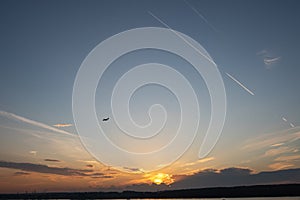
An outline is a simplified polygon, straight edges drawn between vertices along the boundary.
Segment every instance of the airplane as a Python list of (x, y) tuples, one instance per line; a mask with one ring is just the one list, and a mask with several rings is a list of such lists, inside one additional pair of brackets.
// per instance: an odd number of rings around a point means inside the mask
[(107, 118), (103, 118), (102, 121), (107, 121), (111, 118), (108, 117)]

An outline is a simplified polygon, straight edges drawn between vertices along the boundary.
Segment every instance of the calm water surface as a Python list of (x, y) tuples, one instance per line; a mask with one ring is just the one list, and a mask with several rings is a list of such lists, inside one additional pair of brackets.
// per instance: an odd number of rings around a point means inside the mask
[(145, 200), (300, 200), (300, 197), (263, 197), (259, 198), (255, 197), (256, 198), (202, 198), (186, 199), (178, 199), (180, 198), (176, 199), (142, 199)]

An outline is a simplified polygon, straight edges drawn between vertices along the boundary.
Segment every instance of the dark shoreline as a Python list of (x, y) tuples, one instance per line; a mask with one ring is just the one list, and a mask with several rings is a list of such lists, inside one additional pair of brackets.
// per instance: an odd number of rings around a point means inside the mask
[(113, 192), (70, 192), (48, 193), (34, 193), (12, 194), (0, 194), (0, 199), (120, 199), (143, 198), (208, 198), (220, 198), (243, 197), (285, 197), (300, 196), (300, 184), (283, 184), (281, 185), (259, 185), (247, 186), (225, 187), (206, 188), (196, 189), (169, 190), (153, 192), (137, 192), (133, 191)]

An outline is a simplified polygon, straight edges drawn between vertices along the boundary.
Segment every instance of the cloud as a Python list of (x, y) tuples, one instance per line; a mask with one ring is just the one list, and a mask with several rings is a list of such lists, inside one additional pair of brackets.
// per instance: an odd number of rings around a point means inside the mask
[(194, 162), (190, 162), (179, 164), (184, 167), (194, 166), (200, 163), (205, 163), (216, 159), (213, 157), (205, 157), (207, 158), (200, 159)]
[(30, 175), (30, 173), (26, 172), (18, 171), (20, 172), (15, 172), (14, 175), (17, 176), (26, 175)]
[(270, 69), (277, 63), (281, 60), (281, 57), (279, 56), (275, 56), (270, 52), (266, 50), (262, 50), (262, 51), (257, 52), (257, 54), (263, 61), (265, 65), (266, 69)]
[(275, 144), (272, 144), (271, 147), (276, 147), (284, 145), (284, 143), (279, 143)]
[(142, 169), (137, 168), (123, 167), (123, 169), (127, 170), (125, 171), (135, 172), (144, 173)]
[(253, 171), (250, 169), (246, 168), (242, 168), (230, 167), (232, 168), (228, 168), (222, 169), (220, 170), (220, 174), (225, 175), (248, 175)]
[(290, 155), (288, 156), (281, 156), (275, 159), (275, 161), (287, 161), (300, 160), (300, 155)]
[(87, 164), (86, 167), (93, 168), (93, 165), (91, 164)]
[(246, 141), (243, 144), (242, 149), (246, 150), (255, 151), (264, 149), (272, 147), (272, 145), (275, 145), (280, 143), (284, 144), (288, 144), (299, 139), (300, 139), (300, 131), (299, 127), (295, 127), (295, 128), (285, 130), (275, 133), (261, 135), (259, 136)]
[(281, 58), (282, 57), (273, 57), (275, 58), (269, 57), (265, 57), (263, 60), (265, 65), (268, 65), (269, 66), (274, 64), (278, 62)]
[(92, 176), (92, 178), (98, 178), (105, 179), (109, 179), (114, 178), (114, 177), (110, 175), (106, 175), (104, 176)]
[(294, 166), (294, 164), (283, 162), (279, 162), (271, 164), (268, 166), (270, 169), (276, 170), (280, 170), (290, 168)]
[(63, 130), (58, 129), (48, 125), (23, 117), (15, 114), (3, 111), (0, 111), (0, 115), (8, 118), (11, 119), (19, 121), (30, 124), (31, 125), (39, 127), (45, 129), (55, 132), (64, 134), (72, 136), (74, 136), (74, 134), (68, 132)]
[(73, 126), (73, 124), (61, 123), (53, 125), (55, 127), (60, 128), (69, 127)]
[(252, 157), (251, 161), (254, 166), (267, 162), (267, 167), (273, 170), (285, 169), (293, 167), (298, 166), (297, 162), (300, 160), (300, 155), (295, 156), (295, 153), (297, 153), (300, 140), (300, 133), (299, 126), (295, 128), (289, 129), (275, 133), (269, 134), (265, 134), (249, 140), (242, 144), (241, 150), (250, 153), (251, 157)]
[[(279, 155), (284, 153), (293, 152), (294, 149), (289, 147), (280, 147), (278, 148), (274, 148), (270, 149), (265, 152), (264, 157), (267, 157)], [(271, 147), (274, 147), (274, 146), (273, 144)], [(279, 146), (275, 146), (276, 147), (277, 147)]]
[(29, 153), (35, 156), (37, 155), (37, 151), (31, 150), (33, 151), (29, 151)]
[[(93, 170), (87, 169), (77, 169), (65, 167), (66, 168), (56, 167), (50, 167), (46, 165), (37, 164), (31, 163), (20, 163), (12, 162), (0, 161), (0, 168), (18, 169), (19, 170), (26, 171), (24, 172), (16, 172), (15, 175), (27, 175), (31, 174), (27, 172), (34, 172), (39, 173), (50, 174), (66, 176), (78, 176), (94, 178), (98, 178), (107, 179), (114, 178), (114, 176), (99, 172), (94, 172)], [(48, 159), (50, 160), (56, 162), (54, 159)]]
[(262, 50), (256, 53), (256, 55), (261, 56), (267, 55), (268, 53), (269, 52), (265, 49)]
[(44, 159), (44, 161), (51, 162), (62, 162), (60, 160), (54, 159)]
[(94, 173), (89, 175), (93, 178), (101, 178), (104, 179), (102, 178), (107, 179), (114, 178), (114, 177), (110, 175), (106, 175), (103, 173)]
[(0, 161), (0, 167), (5, 168), (16, 169), (31, 172), (43, 173), (48, 174), (53, 174), (67, 176), (88, 176), (90, 175), (86, 173), (93, 172), (93, 170), (81, 169), (64, 168), (56, 167), (50, 167), (46, 165), (37, 164), (29, 163), (20, 163), (12, 162)]
[(285, 182), (300, 182), (300, 169), (295, 169), (283, 170), (268, 172), (253, 173), (252, 169), (238, 168), (228, 168), (220, 170), (209, 170), (201, 171), (197, 173), (190, 176), (183, 177), (180, 181), (174, 183), (172, 188), (197, 188), (206, 187), (227, 186), (245, 185), (262, 184), (273, 184)]
[(206, 157), (208, 158), (204, 158), (197, 161), (199, 163), (203, 163), (214, 160), (216, 158), (212, 157)]
[(125, 189), (140, 191), (152, 191), (174, 189), (186, 189), (195, 188), (218, 187), (226, 187), (231, 186), (250, 185), (269, 184), (290, 183), (300, 183), (300, 168), (296, 169), (291, 169), (272, 171), (267, 171), (256, 173), (254, 173), (251, 169), (245, 168), (232, 167), (219, 170), (213, 169), (208, 169), (200, 171), (191, 175), (173, 175), (175, 182), (169, 186), (161, 184), (159, 188), (153, 184), (133, 184), (126, 187)]

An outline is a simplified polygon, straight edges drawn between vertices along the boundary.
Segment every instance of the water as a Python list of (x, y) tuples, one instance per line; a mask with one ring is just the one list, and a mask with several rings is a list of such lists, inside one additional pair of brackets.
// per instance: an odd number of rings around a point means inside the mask
[[(176, 199), (142, 199), (145, 200), (300, 200), (300, 197), (258, 197), (260, 198), (256, 197), (252, 197), (254, 198), (202, 198), (186, 199), (178, 199), (180, 198)], [(132, 200), (134, 200), (133, 198)], [(135, 200), (137, 200), (136, 198)]]

